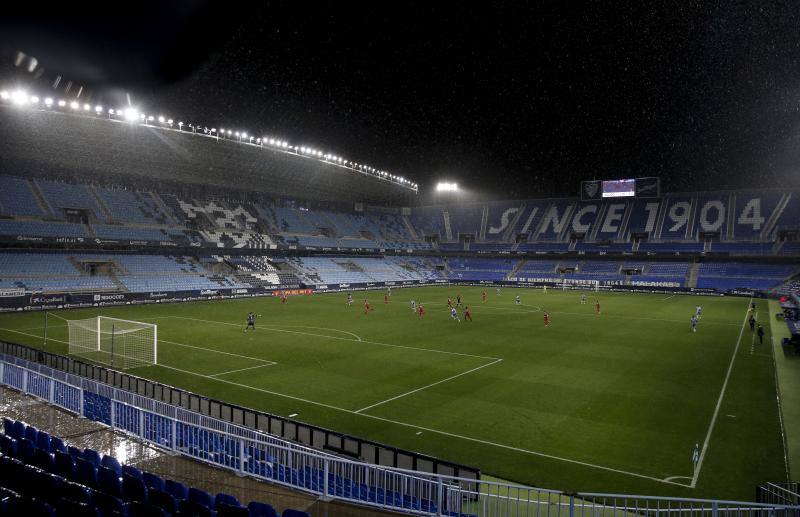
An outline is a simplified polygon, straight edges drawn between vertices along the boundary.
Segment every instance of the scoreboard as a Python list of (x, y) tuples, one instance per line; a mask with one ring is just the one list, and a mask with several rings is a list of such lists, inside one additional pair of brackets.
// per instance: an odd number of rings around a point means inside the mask
[(647, 177), (643, 178), (614, 180), (593, 180), (581, 182), (580, 194), (582, 200), (595, 200), (607, 198), (656, 198), (660, 196), (660, 180), (656, 177)]

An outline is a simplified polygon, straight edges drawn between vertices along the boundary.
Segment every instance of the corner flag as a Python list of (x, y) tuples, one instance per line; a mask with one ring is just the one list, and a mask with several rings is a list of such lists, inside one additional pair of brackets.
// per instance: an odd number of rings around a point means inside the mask
[(694, 448), (692, 460), (693, 462), (693, 466), (694, 464), (695, 468), (699, 460), (700, 451), (699, 450), (699, 444), (696, 443)]

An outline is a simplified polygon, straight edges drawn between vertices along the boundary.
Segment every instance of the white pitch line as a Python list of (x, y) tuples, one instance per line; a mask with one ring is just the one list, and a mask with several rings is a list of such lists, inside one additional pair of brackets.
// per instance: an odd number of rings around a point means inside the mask
[(250, 360), (263, 362), (270, 366), (278, 363), (263, 359), (229, 352), (217, 350), (215, 349), (185, 344), (177, 342), (162, 339), (158, 339), (159, 343), (165, 343), (172, 344), (189, 348), (197, 349), (215, 353), (227, 355)]
[(688, 485), (646, 475), (582, 461), (498, 443), (458, 434), (376, 416), (365, 413), (356, 413), (355, 411), (331, 405), (248, 385), (243, 384), (165, 365), (158, 364), (163, 367), (184, 373), (251, 390), (298, 401), (379, 421), (459, 439), (521, 453), (582, 466), (649, 480), (661, 483), (684, 487), (688, 487)]
[(502, 361), (502, 359), (498, 359), (494, 361), (466, 371), (427, 385), (390, 398), (362, 408), (355, 411), (355, 413), (360, 413), (367, 410), (421, 391), (471, 373), (481, 369), (498, 363)]
[(691, 483), (691, 488), (695, 488), (699, 475), (701, 471), (710, 440), (718, 415), (721, 406), (736, 357), (747, 321), (747, 317), (749, 313), (749, 308), (752, 302), (752, 296), (747, 303), (748, 310), (745, 315), (737, 342), (730, 361), (728, 368), (715, 408), (703, 445), (698, 462), (694, 469), (694, 472)]
[[(387, 347), (415, 350), (436, 353), (489, 360), (495, 360), (500, 358), (458, 352), (424, 348), (401, 345), (391, 344), (367, 340), (363, 340), (359, 341), (355, 339), (297, 331), (288, 330), (272, 327), (259, 326), (259, 328), (281, 332), (318, 337), (336, 340), (355, 342)], [(158, 318), (150, 318), (153, 319), (163, 319), (167, 318), (176, 319), (181, 319), (219, 325), (224, 325), (237, 327), (241, 327), (241, 325), (228, 322), (224, 322), (179, 316), (163, 316)]]
[[(521, 453), (601, 470), (678, 486), (687, 487), (687, 485), (651, 476), (567, 458), (521, 448), (448, 432), (390, 419), (364, 413), (358, 413), (354, 411), (281, 393), (230, 381), (158, 363), (158, 366), (222, 383), (233, 385), (242, 388), (286, 398), (339, 411), (418, 430), (425, 431), (441, 435)], [(1, 328), (0, 329), (40, 338), (42, 336)], [(53, 341), (68, 344), (68, 342), (53, 339)]]
[(272, 366), (276, 363), (271, 363), (273, 364), (265, 364), (249, 367), (233, 370), (228, 371), (210, 375), (211, 377), (215, 377), (228, 374), (233, 373), (260, 368), (271, 366)]
[[(682, 320), (677, 320), (657, 318), (638, 317), (619, 315), (611, 315), (604, 312), (601, 317), (606, 318), (617, 318), (635, 320), (641, 320), (678, 323), (686, 323)], [(562, 314), (575, 315), (589, 317), (597, 317), (596, 312), (586, 313), (581, 313), (565, 311), (553, 311), (549, 314)], [(735, 323), (721, 322), (710, 322), (703, 320), (703, 325), (714, 325), (739, 326)]]
[[(675, 297), (676, 295), (674, 294), (663, 298), (661, 298), (661, 301), (664, 301)], [(682, 477), (680, 476), (673, 476), (676, 477)]]

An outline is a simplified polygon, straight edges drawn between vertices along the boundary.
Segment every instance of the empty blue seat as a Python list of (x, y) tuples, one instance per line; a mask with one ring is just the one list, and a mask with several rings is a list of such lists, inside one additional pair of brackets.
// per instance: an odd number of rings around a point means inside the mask
[(181, 516), (204, 517), (214, 517), (211, 509), (204, 505), (193, 501), (184, 500), (179, 503), (179, 511)]
[(77, 482), (90, 487), (97, 487), (97, 470), (94, 464), (82, 458), (75, 459), (75, 465), (76, 471), (74, 480)]
[(155, 488), (151, 488), (148, 492), (148, 503), (152, 506), (158, 506), (168, 513), (173, 514), (178, 511), (178, 502), (172, 495), (162, 490)]
[(127, 474), (124, 474), (122, 480), (122, 487), (123, 499), (126, 501), (132, 501), (147, 502), (147, 490), (142, 480)]
[(95, 467), (99, 467), (101, 464), (101, 458), (98, 452), (92, 449), (87, 448), (83, 450), (82, 458), (94, 464)]
[(142, 473), (139, 469), (129, 465), (122, 465), (122, 475), (127, 474), (131, 476), (141, 480), (143, 478)]
[(6, 417), (2, 417), (3, 428), (3, 432), (8, 435), (11, 436), (12, 431), (12, 427), (14, 423), (14, 421)]
[(59, 437), (50, 436), (50, 452), (54, 452), (58, 451), (63, 452), (67, 452), (67, 448), (64, 442)]
[(49, 434), (43, 431), (39, 431), (35, 442), (36, 446), (41, 449), (47, 452), (51, 452), (51, 439)]
[(247, 508), (242, 506), (220, 503), (216, 508), (216, 513), (217, 517), (250, 517), (250, 514)]
[(26, 424), (23, 422), (18, 420), (12, 422), (12, 429), (11, 436), (18, 440), (25, 438)]
[(278, 513), (271, 505), (264, 503), (253, 501), (248, 504), (248, 508), (251, 517), (280, 517)]
[(16, 458), (18, 451), (17, 440), (7, 435), (0, 435), (0, 452)]
[(169, 479), (165, 482), (165, 491), (170, 494), (176, 499), (181, 500), (188, 498), (188, 489), (182, 483)]
[(62, 476), (68, 479), (72, 479), (75, 474), (75, 463), (71, 456), (65, 452), (57, 451), (53, 453), (54, 455), (54, 473)]
[(108, 468), (112, 470), (116, 473), (118, 477), (122, 477), (122, 468), (118, 461), (112, 456), (108, 455), (104, 455), (101, 460), (100, 465), (104, 467)]
[(225, 504), (233, 506), (241, 506), (241, 505), (236, 497), (232, 495), (224, 493), (219, 493), (215, 496), (214, 503), (215, 507), (221, 504)]
[(56, 515), (54, 508), (43, 500), (20, 497), (10, 501), (8, 515), (17, 515), (34, 517), (50, 517)]
[(303, 511), (292, 509), (287, 509), (283, 512), (281, 517), (309, 517), (311, 516), (307, 513)]
[(150, 489), (157, 489), (163, 491), (165, 490), (165, 483), (163, 479), (157, 475), (149, 472), (142, 473), (142, 478), (146, 486)]
[(101, 466), (97, 468), (97, 488), (102, 491), (110, 495), (117, 497), (122, 497), (122, 487), (120, 478), (114, 470)]
[(82, 458), (83, 453), (84, 452), (79, 449), (75, 447), (71, 446), (68, 446), (67, 451), (74, 460), (77, 460), (78, 458)]
[(26, 438), (30, 440), (35, 444), (38, 437), (38, 431), (35, 427), (28, 425), (30, 426), (26, 426), (24, 434), (24, 438)]
[(34, 444), (31, 440), (26, 438), (18, 439), (18, 456), (23, 462), (28, 463), (32, 463), (34, 459), (35, 451), (36, 448)]
[(210, 494), (204, 490), (193, 487), (190, 487), (188, 491), (188, 500), (192, 502), (197, 503), (206, 507), (211, 510), (214, 508), (214, 501)]
[(34, 456), (33, 465), (34, 465), (48, 472), (54, 472), (54, 458), (52, 454), (42, 449), (37, 447), (34, 452)]

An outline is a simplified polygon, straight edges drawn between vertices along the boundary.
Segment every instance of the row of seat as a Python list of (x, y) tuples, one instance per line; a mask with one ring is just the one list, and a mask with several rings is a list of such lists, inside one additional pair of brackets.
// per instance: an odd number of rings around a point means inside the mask
[[(62, 440), (25, 423), (3, 418), (4, 434), (0, 434), (0, 514), (19, 515), (56, 515), (104, 517), (109, 516), (195, 516), (278, 517), (277, 511), (267, 503), (253, 502), (243, 507), (232, 494), (219, 493), (214, 496), (205, 491), (125, 465), (121, 465), (113, 456), (100, 454), (92, 449), (81, 450), (65, 444)], [(287, 508), (282, 517), (309, 517), (305, 512)]]

